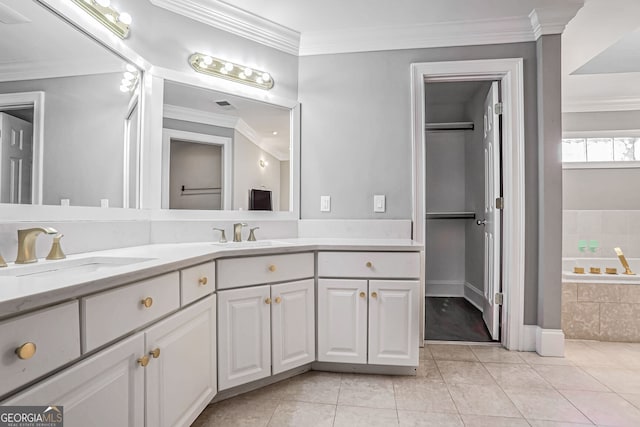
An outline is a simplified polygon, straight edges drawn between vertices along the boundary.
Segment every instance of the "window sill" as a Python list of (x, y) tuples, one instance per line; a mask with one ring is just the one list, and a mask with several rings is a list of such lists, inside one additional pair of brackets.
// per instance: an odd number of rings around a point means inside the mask
[(600, 162), (562, 162), (562, 169), (617, 169), (640, 168), (640, 161), (602, 161)]

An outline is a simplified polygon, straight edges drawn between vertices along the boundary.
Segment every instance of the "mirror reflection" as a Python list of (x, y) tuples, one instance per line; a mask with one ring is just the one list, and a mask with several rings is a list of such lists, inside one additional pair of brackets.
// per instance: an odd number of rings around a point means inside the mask
[(139, 129), (138, 83), (140, 78), (138, 70), (36, 2), (21, 0), (2, 0), (2, 13), (0, 29), (0, 202), (7, 203), (117, 207), (138, 207)]
[(162, 207), (172, 209), (247, 210), (290, 211), (290, 177), (291, 113), (289, 109), (215, 91), (169, 81), (165, 81), (164, 95), (163, 144), (163, 174)]

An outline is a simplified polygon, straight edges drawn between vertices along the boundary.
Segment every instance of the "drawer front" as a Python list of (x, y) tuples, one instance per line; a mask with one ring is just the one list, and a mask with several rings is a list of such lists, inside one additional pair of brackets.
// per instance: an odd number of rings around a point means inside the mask
[(210, 262), (185, 269), (180, 271), (181, 295), (181, 305), (184, 306), (188, 304), (212, 293), (215, 289), (215, 262)]
[[(0, 396), (7, 393), (16, 388), (80, 356), (79, 308), (77, 300), (8, 320), (0, 323), (0, 379)], [(28, 343), (32, 343), (36, 346), (33, 354), (33, 347)]]
[(293, 280), (314, 277), (314, 253), (303, 253), (301, 254), (273, 255), (231, 259), (226, 259), (217, 261), (218, 276), (217, 289), (226, 289), (258, 284)]
[(419, 252), (318, 252), (318, 273), (320, 277), (369, 278), (420, 278), (420, 256)]
[[(179, 272), (174, 272), (117, 289), (81, 299), (81, 309), (83, 324), (82, 332), (83, 342), (83, 352), (88, 352), (158, 318), (179, 308), (180, 302)], [(147, 307), (143, 302), (147, 303)]]

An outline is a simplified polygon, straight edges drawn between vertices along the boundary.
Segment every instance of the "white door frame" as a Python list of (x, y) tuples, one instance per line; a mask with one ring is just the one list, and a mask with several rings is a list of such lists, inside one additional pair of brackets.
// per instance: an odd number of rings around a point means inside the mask
[[(123, 208), (129, 208), (138, 209), (140, 205), (140, 147), (141, 125), (141, 111), (140, 92), (139, 85), (135, 92), (132, 96), (129, 102), (127, 112), (124, 119), (124, 144), (123, 148), (124, 152), (123, 157)], [(136, 144), (136, 154), (135, 177), (130, 177), (130, 150), (132, 142)], [(136, 126), (138, 131), (135, 136), (135, 140), (132, 141), (130, 133), (131, 125), (131, 117), (137, 108), (138, 113)], [(135, 180), (135, 205), (131, 207), (129, 201), (130, 197), (130, 184), (132, 179)]]
[(32, 177), (32, 204), (37, 205), (42, 205), (43, 201), (43, 160), (44, 138), (44, 112), (45, 92), (41, 91), (36, 91), (32, 92), (25, 92), (5, 94), (0, 94), (0, 107), (23, 105), (33, 106), (34, 111), (33, 124), (33, 154)]
[[(503, 251), (502, 276), (504, 303), (502, 307), (502, 325), (501, 342), (503, 346), (511, 350), (525, 351), (524, 320), (524, 273), (525, 251), (525, 174), (524, 89), (523, 58), (518, 58), (420, 63), (411, 64), (412, 122), (413, 152), (413, 239), (424, 243), (425, 217), (426, 210), (424, 193), (425, 179), (425, 82), (443, 82), (497, 80), (501, 81), (502, 100), (504, 107), (502, 123), (503, 181), (504, 209), (503, 214)], [(422, 328), (424, 328), (424, 303)]]
[(222, 210), (232, 210), (232, 180), (233, 172), (232, 139), (230, 138), (192, 132), (169, 129), (163, 129), (162, 158), (162, 209), (169, 209), (169, 192), (170, 170), (170, 143), (172, 139), (178, 139), (189, 142), (222, 146), (222, 166), (223, 170), (222, 183), (223, 193), (222, 206)]

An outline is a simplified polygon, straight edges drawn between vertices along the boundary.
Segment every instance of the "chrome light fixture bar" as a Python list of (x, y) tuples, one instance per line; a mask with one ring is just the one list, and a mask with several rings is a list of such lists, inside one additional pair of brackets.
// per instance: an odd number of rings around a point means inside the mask
[(194, 53), (189, 58), (189, 63), (194, 70), (201, 73), (248, 85), (267, 90), (273, 88), (274, 84), (273, 79), (268, 72), (258, 70), (242, 65), (200, 53)]
[(132, 21), (131, 16), (127, 13), (121, 13), (110, 6), (110, 0), (71, 0), (76, 4), (119, 37), (123, 39), (127, 38), (129, 33), (129, 27)]

